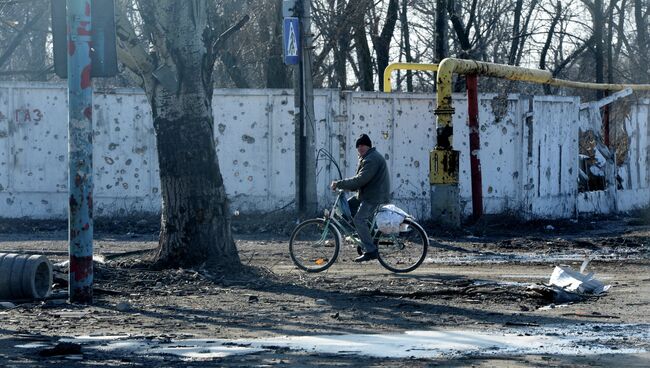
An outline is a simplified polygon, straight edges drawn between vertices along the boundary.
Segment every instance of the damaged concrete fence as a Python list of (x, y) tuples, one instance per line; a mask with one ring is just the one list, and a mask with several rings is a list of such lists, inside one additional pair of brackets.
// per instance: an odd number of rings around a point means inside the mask
[[(528, 218), (568, 218), (580, 213), (609, 213), (647, 206), (650, 202), (648, 166), (648, 99), (634, 100), (625, 121), (630, 140), (627, 164), (612, 169), (625, 179), (621, 187), (611, 186), (608, 190), (578, 193), (578, 130), (588, 128), (578, 98), (570, 97), (509, 95), (506, 99), (483, 93), (478, 97), (485, 214), (512, 213)], [(428, 180), (428, 152), (435, 144), (435, 96), (426, 94), (343, 92), (336, 90), (316, 90), (315, 102), (316, 149), (328, 149), (337, 160), (346, 175), (353, 175), (357, 161), (354, 141), (361, 132), (368, 132), (380, 152), (385, 155), (391, 172), (394, 203), (420, 218), (428, 218), (430, 213), (430, 188)], [(65, 218), (67, 214), (67, 109), (65, 86), (60, 84), (0, 82), (0, 216), (7, 218)], [(214, 138), (232, 210), (244, 213), (271, 211), (292, 202), (294, 195), (294, 161), (293, 92), (280, 90), (234, 90), (215, 90), (213, 105), (215, 121)], [(99, 217), (160, 212), (160, 200), (157, 155), (150, 108), (142, 91), (134, 89), (117, 89), (94, 94), (94, 130), (95, 212)], [(454, 95), (454, 146), (461, 151), (460, 191), (464, 214), (471, 215), (471, 191), (466, 96)], [(325, 160), (320, 160), (317, 167), (319, 202), (323, 207), (334, 199), (326, 184), (337, 177), (336, 169)]]
[(42, 255), (19, 254), (7, 253), (0, 253), (0, 300), (35, 299), (41, 299), (46, 297), (50, 294), (53, 277), (52, 274), (52, 266), (48, 259)]

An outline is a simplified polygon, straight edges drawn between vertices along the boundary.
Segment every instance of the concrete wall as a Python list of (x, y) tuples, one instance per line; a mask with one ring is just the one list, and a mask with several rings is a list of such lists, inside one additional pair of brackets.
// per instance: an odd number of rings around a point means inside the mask
[[(571, 97), (528, 97), (512, 95), (505, 98), (484, 94), (479, 97), (479, 113), (485, 213), (511, 212), (527, 217), (571, 217), (578, 211), (608, 213), (650, 203), (648, 184), (648, 100), (633, 105), (628, 119), (631, 154), (626, 173), (630, 178), (624, 191), (618, 191), (614, 198), (596, 192), (578, 195), (577, 186), (579, 100)], [(387, 159), (391, 171), (393, 196), (397, 204), (420, 218), (429, 217), (428, 151), (435, 145), (435, 95), (391, 94), (318, 90), (315, 97), (315, 115), (311, 121), (317, 132), (317, 149), (325, 148), (334, 155), (346, 176), (354, 174), (357, 159), (354, 141), (360, 133), (367, 132)], [(67, 216), (67, 120), (65, 87), (58, 84), (13, 83), (1, 82), (0, 87), (0, 217), (61, 218)], [(215, 90), (213, 106), (215, 117), (215, 142), (226, 187), (234, 210), (245, 212), (269, 211), (289, 204), (295, 195), (294, 176), (293, 93), (281, 90)], [(159, 211), (160, 201), (157, 156), (150, 109), (143, 93), (139, 90), (122, 89), (94, 95), (94, 132), (95, 206), (97, 215), (110, 216)], [(471, 213), (471, 193), (466, 99), (464, 95), (455, 95), (454, 146), (462, 151), (460, 187), (464, 214)], [(319, 202), (324, 206), (334, 198), (326, 185), (338, 176), (334, 166), (324, 159), (317, 162)]]

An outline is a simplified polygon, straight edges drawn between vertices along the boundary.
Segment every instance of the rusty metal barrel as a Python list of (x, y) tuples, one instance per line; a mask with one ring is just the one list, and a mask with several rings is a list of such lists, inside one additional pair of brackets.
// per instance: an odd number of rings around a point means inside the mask
[(21, 254), (7, 253), (0, 253), (0, 300), (37, 299), (41, 299), (46, 297), (50, 294), (52, 283), (52, 266), (48, 259), (42, 255)]

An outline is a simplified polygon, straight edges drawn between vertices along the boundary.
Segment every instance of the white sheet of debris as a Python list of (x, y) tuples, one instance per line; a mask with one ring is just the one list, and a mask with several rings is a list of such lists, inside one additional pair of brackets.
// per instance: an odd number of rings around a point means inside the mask
[(606, 285), (602, 282), (594, 278), (594, 273), (583, 274), (566, 267), (556, 266), (549, 280), (549, 284), (557, 286), (567, 291), (583, 294), (598, 295), (605, 293), (611, 288), (611, 285)]

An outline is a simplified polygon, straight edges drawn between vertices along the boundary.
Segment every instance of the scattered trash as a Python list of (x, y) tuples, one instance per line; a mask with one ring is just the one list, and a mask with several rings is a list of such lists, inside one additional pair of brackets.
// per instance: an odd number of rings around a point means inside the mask
[(40, 351), (39, 355), (43, 357), (48, 357), (66, 355), (77, 355), (81, 354), (81, 345), (76, 343), (64, 342), (58, 344), (52, 348), (45, 349)]
[[(556, 266), (549, 280), (549, 285), (538, 284), (529, 286), (529, 289), (537, 292), (555, 303), (560, 304), (583, 301), (586, 297), (598, 296), (608, 291), (611, 285), (607, 285), (593, 278), (593, 273), (585, 274), (579, 273), (567, 267)], [(587, 266), (590, 259), (583, 261), (581, 269), (584, 270)], [(545, 307), (539, 309), (546, 310), (557, 307), (552, 305)]]
[(259, 302), (259, 300), (258, 296), (252, 295), (250, 295), (248, 299), (248, 302), (251, 303), (255, 303)]
[(555, 227), (551, 225), (547, 225), (545, 228), (545, 230), (551, 231), (555, 230)]
[(316, 299), (315, 302), (316, 304), (321, 305), (328, 305), (329, 303), (324, 299)]
[[(609, 290), (612, 285), (606, 285), (600, 281), (593, 278), (593, 273), (583, 274), (570, 269), (569, 267), (556, 266), (549, 280), (549, 284), (557, 286), (567, 291), (591, 295), (599, 295)], [(582, 269), (586, 268), (587, 261), (583, 265)]]

